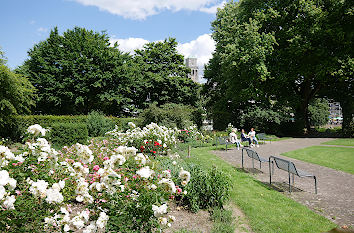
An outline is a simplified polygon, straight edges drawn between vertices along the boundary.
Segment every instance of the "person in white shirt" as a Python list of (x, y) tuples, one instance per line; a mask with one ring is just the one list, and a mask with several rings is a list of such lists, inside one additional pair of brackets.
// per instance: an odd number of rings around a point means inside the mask
[(234, 127), (229, 135), (229, 141), (233, 144), (235, 144), (236, 143), (238, 151), (240, 148), (240, 143), (238, 139), (237, 138), (237, 133), (236, 135), (237, 129), (235, 128)]
[(256, 131), (255, 133), (254, 128), (251, 128), (251, 130), (248, 134), (248, 135), (252, 140), (254, 145), (255, 144), (256, 144), (258, 148), (259, 146), (258, 141), (255, 135), (256, 135)]

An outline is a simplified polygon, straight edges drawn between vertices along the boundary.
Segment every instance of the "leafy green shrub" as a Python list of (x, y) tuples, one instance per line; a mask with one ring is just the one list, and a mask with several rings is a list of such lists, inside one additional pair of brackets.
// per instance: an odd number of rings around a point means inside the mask
[(125, 130), (129, 129), (128, 123), (131, 122), (132, 122), (138, 127), (144, 126), (143, 125), (143, 119), (141, 118), (125, 118), (111, 117), (110, 115), (109, 119), (113, 121), (114, 125), (117, 125), (120, 130), (127, 131)]
[(206, 209), (216, 207), (222, 208), (225, 202), (229, 197), (230, 192), (232, 184), (230, 177), (220, 170), (214, 167), (210, 170), (206, 171), (200, 167), (196, 165), (190, 165), (189, 170), (193, 176), (191, 176), (190, 184), (186, 188), (187, 193), (185, 201), (193, 212), (196, 212), (200, 209)]
[(320, 126), (324, 125), (328, 123), (329, 109), (328, 101), (326, 99), (318, 98), (314, 98), (310, 103), (308, 107), (310, 122), (311, 125), (314, 126)]
[(154, 103), (144, 110), (140, 116), (143, 120), (143, 125), (149, 124), (152, 122), (171, 128), (178, 127), (176, 128), (183, 129), (188, 127), (193, 124), (192, 119), (192, 115), (195, 110), (193, 107), (181, 104), (177, 104), (171, 103), (162, 105), (159, 107)]
[(279, 130), (280, 124), (285, 121), (285, 117), (280, 112), (276, 112), (270, 109), (265, 109), (258, 107), (253, 107), (255, 108), (250, 108), (242, 115), (241, 116), (240, 121), (240, 125), (242, 128), (249, 129), (253, 127), (254, 128), (259, 131), (263, 132), (272, 133), (277, 133)]
[(95, 111), (93, 111), (87, 115), (87, 127), (89, 136), (92, 137), (104, 136), (105, 133), (109, 131), (114, 129), (114, 124), (112, 120), (108, 118), (105, 117), (103, 113)]
[(21, 114), (28, 113), (33, 105), (34, 107), (34, 88), (30, 82), (24, 77), (20, 75), (14, 73), (5, 65), (5, 61), (2, 59), (3, 55), (2, 51), (0, 49), (0, 116), (0, 137), (9, 137), (13, 139), (16, 138), (16, 128), (17, 126), (16, 115)]
[(88, 132), (87, 125), (83, 123), (57, 123), (52, 125), (50, 129), (49, 134), (48, 136), (50, 141), (55, 145), (61, 146), (66, 145), (71, 145), (77, 143), (86, 144), (88, 139)]

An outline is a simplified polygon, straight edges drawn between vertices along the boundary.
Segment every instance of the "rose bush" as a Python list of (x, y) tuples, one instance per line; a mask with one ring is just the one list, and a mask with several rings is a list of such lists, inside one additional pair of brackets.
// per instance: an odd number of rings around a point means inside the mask
[[(32, 139), (27, 141), (22, 150), (15, 155), (6, 146), (0, 146), (0, 204), (2, 208), (0, 212), (0, 228), (8, 232), (58, 232), (81, 231), (86, 233), (99, 231), (128, 232), (136, 231), (149, 232), (168, 227), (175, 218), (168, 215), (168, 201), (185, 194), (184, 190), (188, 185), (191, 174), (179, 166), (179, 162), (173, 161), (175, 166), (181, 171), (174, 174), (160, 166), (160, 157), (176, 144), (176, 130), (158, 126), (153, 123), (141, 129), (130, 123), (130, 129), (123, 133), (113, 130), (107, 139), (92, 139), (89, 145), (77, 144), (57, 150), (53, 149), (47, 140), (40, 137), (44, 131), (38, 126), (33, 126), (27, 131), (32, 134)], [(164, 155), (164, 159), (170, 159)]]

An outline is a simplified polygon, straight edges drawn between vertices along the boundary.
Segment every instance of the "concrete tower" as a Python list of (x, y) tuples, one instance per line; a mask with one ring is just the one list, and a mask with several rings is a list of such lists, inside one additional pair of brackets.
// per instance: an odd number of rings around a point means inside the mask
[(190, 72), (189, 76), (194, 82), (198, 82), (199, 80), (198, 73), (197, 58), (187, 58), (185, 62), (187, 67), (189, 67), (191, 70), (191, 74)]

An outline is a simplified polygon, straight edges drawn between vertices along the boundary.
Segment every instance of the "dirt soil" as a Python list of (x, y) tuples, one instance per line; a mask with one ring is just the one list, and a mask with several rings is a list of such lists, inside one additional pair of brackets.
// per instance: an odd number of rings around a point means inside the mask
[[(289, 197), (313, 210), (317, 213), (324, 216), (340, 226), (347, 226), (354, 229), (354, 175), (329, 168), (286, 157), (279, 155), (282, 153), (316, 145), (325, 146), (320, 144), (333, 139), (327, 138), (295, 138), (286, 140), (273, 142), (262, 145), (258, 148), (254, 148), (260, 156), (267, 159), (271, 155), (284, 158), (288, 160), (293, 161), (298, 169), (314, 174), (317, 178), (318, 194), (315, 194), (314, 183), (314, 178), (305, 178), (295, 177), (295, 183), (292, 194), (288, 192), (288, 176), (287, 172), (275, 168), (275, 173), (272, 177), (273, 188), (283, 193)], [(246, 155), (244, 155), (244, 163), (245, 171), (253, 174), (255, 178), (269, 185), (269, 168), (267, 163), (262, 163), (262, 169), (259, 168), (259, 162), (254, 162), (255, 169), (252, 168), (252, 160)], [(241, 151), (234, 148), (227, 151), (218, 150), (213, 153), (236, 167), (241, 167)]]

